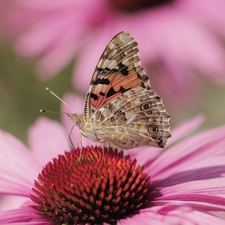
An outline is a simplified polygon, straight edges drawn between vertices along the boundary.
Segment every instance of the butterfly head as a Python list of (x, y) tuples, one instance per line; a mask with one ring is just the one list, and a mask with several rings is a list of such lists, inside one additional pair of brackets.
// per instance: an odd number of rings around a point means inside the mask
[(67, 114), (67, 115), (71, 120), (73, 123), (74, 124), (80, 128), (82, 127), (83, 123), (83, 119), (82, 114), (78, 114), (74, 113), (75, 114)]

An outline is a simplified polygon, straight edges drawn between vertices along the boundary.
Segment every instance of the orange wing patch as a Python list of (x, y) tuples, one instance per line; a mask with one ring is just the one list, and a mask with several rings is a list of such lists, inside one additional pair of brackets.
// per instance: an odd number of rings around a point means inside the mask
[[(146, 86), (143, 84), (149, 81), (148, 80), (147, 76), (142, 75), (142, 77), (139, 73), (138, 75), (137, 72), (133, 69), (123, 74), (120, 72), (110, 74), (107, 79), (108, 81), (109, 82), (103, 81), (108, 84), (106, 84), (96, 85), (96, 86), (91, 94), (91, 104), (94, 108), (98, 108), (107, 103), (118, 97), (123, 93), (133, 88), (142, 87)], [(148, 85), (150, 86), (149, 82)]]

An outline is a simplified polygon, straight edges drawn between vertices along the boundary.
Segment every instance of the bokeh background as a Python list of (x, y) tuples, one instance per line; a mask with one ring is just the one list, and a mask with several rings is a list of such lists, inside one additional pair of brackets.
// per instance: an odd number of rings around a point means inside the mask
[(152, 87), (163, 98), (168, 111), (171, 116), (171, 127), (175, 126), (181, 122), (200, 113), (206, 115), (206, 120), (201, 129), (218, 126), (225, 122), (225, 6), (224, 0), (204, 1), (200, 0), (154, 1), (98, 0), (94, 1), (88, 0), (77, 1), (65, 0), (58, 0), (53, 3), (42, 0), (25, 1), (21, 0), (11, 0), (0, 3), (0, 128), (7, 131), (27, 143), (27, 130), (39, 116), (46, 116), (52, 119), (60, 121), (60, 114), (50, 114), (41, 115), (39, 109), (45, 109), (53, 111), (60, 111), (60, 102), (46, 91), (45, 87), (50, 87), (58, 96), (62, 97), (67, 93), (71, 92), (84, 98), (85, 94), (96, 64), (102, 52), (112, 37), (122, 30), (128, 31), (137, 41), (139, 45), (142, 64), (150, 79)]

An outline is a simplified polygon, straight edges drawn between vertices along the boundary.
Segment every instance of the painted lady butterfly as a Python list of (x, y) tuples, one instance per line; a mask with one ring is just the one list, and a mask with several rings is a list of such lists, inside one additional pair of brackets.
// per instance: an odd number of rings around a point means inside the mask
[(101, 57), (94, 72), (85, 100), (84, 114), (70, 114), (68, 115), (76, 126), (78, 126), (82, 135), (94, 141), (106, 143), (111, 143), (122, 149), (131, 149), (140, 146), (148, 145), (158, 147), (164, 147), (170, 135), (169, 116), (165, 109), (162, 99), (151, 89), (148, 77), (141, 66), (139, 56), (137, 43), (129, 33), (125, 32), (121, 32), (114, 37), (108, 44)]

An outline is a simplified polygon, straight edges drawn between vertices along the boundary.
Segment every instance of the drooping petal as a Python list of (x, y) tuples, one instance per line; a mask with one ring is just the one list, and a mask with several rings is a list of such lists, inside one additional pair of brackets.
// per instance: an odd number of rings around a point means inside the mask
[(203, 122), (205, 118), (204, 116), (200, 114), (195, 117), (181, 123), (177, 126), (171, 131), (172, 135), (172, 136), (168, 141), (167, 146), (169, 146), (175, 143), (175, 142), (188, 135), (192, 132), (196, 130)]
[[(0, 193), (15, 194), (25, 196), (29, 195), (30, 187), (33, 183), (33, 178), (37, 176), (38, 172), (41, 168), (41, 166), (35, 158), (34, 156), (24, 144), (17, 139), (11, 135), (3, 131), (0, 131), (0, 143), (1, 147), (0, 168), (1, 171), (0, 176), (1, 183), (0, 188)], [(23, 175), (26, 174), (26, 176)]]
[(0, 212), (5, 212), (9, 210), (16, 209), (20, 208), (24, 203), (25, 202), (27, 201), (27, 196), (24, 197), (24, 196), (7, 195), (2, 194), (4, 195), (0, 195)]
[(29, 206), (27, 207), (21, 207), (21, 208), (9, 211), (6, 212), (8, 213), (0, 213), (0, 224), (14, 224), (35, 225), (54, 225), (54, 224), (46, 220), (43, 220), (43, 218), (36, 214), (35, 210)]
[[(170, 173), (171, 175), (174, 171), (178, 171), (182, 168), (189, 164), (204, 160), (208, 157), (213, 157), (221, 155), (224, 155), (224, 149), (220, 147), (223, 146), (225, 142), (224, 133), (225, 135), (225, 126), (220, 127), (205, 131), (188, 138), (181, 142), (170, 148), (170, 151), (166, 151), (151, 164), (151, 170), (154, 171), (153, 177), (157, 179), (161, 179), (165, 176), (166, 178)], [(162, 169), (162, 165), (164, 165)]]
[(186, 206), (183, 206), (175, 203), (173, 204), (168, 204), (165, 206), (157, 206), (152, 208), (141, 210), (139, 214), (136, 214), (118, 222), (119, 225), (129, 225), (144, 224), (165, 225), (172, 225), (176, 224), (189, 225), (198, 225), (203, 224), (210, 225), (216, 223), (220, 224), (221, 225), (224, 223), (224, 220), (217, 217), (213, 215), (194, 210), (190, 207)]

